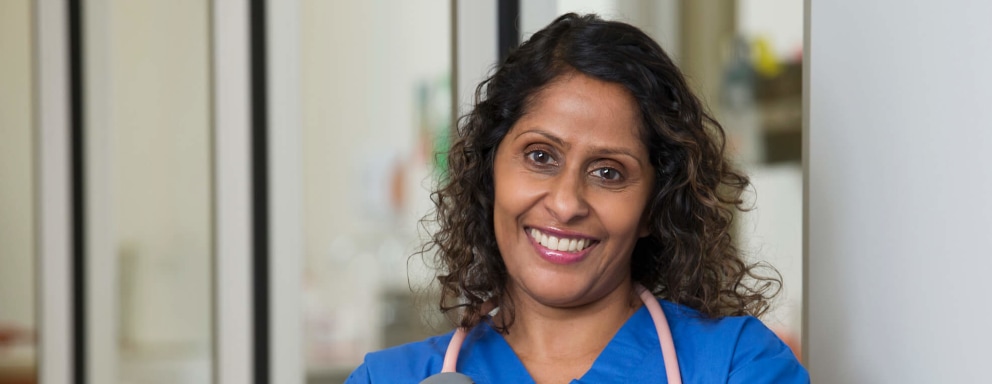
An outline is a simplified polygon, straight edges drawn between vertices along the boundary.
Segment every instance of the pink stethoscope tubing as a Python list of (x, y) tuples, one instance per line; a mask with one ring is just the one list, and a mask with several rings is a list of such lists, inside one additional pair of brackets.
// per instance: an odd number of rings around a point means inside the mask
[[(678, 384), (682, 383), (673, 340), (667, 319), (657, 300), (650, 291), (639, 284), (635, 284), (635, 289), (647, 308), (656, 328), (663, 357), (669, 384)], [(456, 372), (458, 354), (467, 334), (467, 330), (463, 328), (457, 328), (447, 347), (442, 367), (442, 373), (451, 372)]]

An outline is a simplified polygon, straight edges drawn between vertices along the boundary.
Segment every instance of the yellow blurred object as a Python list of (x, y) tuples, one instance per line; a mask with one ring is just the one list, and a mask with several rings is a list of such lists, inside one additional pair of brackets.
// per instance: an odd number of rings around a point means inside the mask
[(776, 76), (782, 72), (782, 68), (767, 39), (763, 37), (757, 37), (751, 45), (752, 59), (752, 63), (757, 73), (762, 76), (767, 78)]

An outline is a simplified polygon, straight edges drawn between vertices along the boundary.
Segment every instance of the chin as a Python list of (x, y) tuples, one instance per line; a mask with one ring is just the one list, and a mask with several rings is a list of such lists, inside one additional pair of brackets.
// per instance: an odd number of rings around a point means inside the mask
[(552, 307), (576, 307), (591, 303), (606, 295), (595, 287), (594, 284), (587, 282), (579, 282), (574, 279), (558, 277), (559, 278), (545, 278), (539, 279), (534, 283), (525, 285), (522, 294), (527, 295), (531, 299), (542, 305)]

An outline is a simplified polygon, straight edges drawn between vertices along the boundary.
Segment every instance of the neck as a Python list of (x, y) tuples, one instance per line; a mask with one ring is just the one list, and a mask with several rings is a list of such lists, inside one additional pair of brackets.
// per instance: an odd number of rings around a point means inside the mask
[(547, 360), (572, 359), (587, 360), (590, 365), (632, 314), (640, 307), (641, 303), (635, 294), (630, 280), (625, 280), (605, 296), (586, 304), (572, 307), (556, 307), (544, 305), (525, 295), (514, 295), (515, 312), (512, 327), (505, 336), (506, 340), (521, 359), (538, 361)]

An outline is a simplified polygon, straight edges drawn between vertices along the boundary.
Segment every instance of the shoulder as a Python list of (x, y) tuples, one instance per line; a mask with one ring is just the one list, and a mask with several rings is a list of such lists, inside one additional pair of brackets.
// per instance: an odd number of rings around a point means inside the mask
[(362, 365), (352, 372), (346, 383), (384, 383), (417, 382), (431, 375), (440, 371), (446, 348), (452, 336), (453, 332), (442, 335), (428, 338), (424, 340), (393, 347), (367, 354)]
[[(710, 382), (709, 377), (701, 377), (719, 371), (725, 381), (728, 376), (730, 383), (809, 383), (808, 374), (796, 358), (791, 349), (758, 319), (752, 316), (739, 316), (716, 318), (708, 318), (690, 308), (661, 300), (662, 307), (669, 322), (681, 366), (687, 382)], [(695, 377), (701, 380), (688, 380)]]

